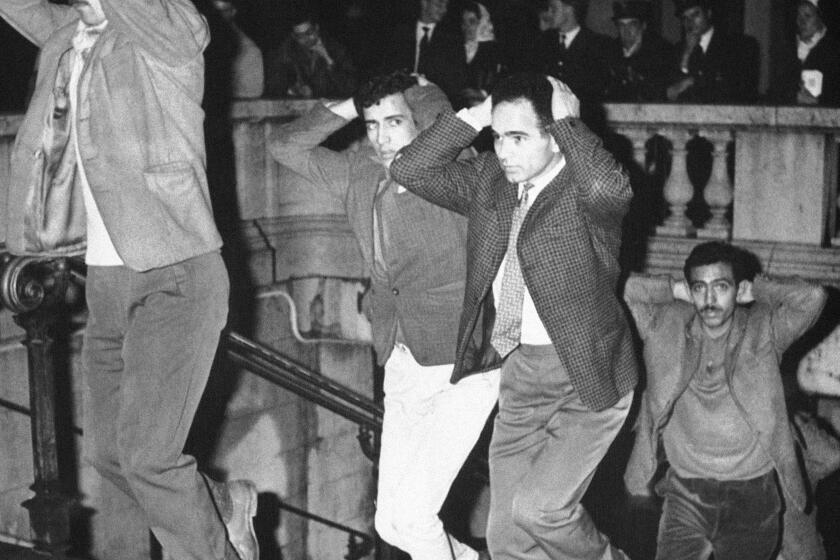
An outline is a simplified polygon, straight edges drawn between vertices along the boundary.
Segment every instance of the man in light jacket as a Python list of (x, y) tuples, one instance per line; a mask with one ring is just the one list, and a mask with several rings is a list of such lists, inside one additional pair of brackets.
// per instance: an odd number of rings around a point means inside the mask
[(37, 84), (12, 154), (6, 244), (13, 253), (54, 257), (84, 255), (88, 266), (86, 292), (89, 313), (83, 352), (86, 380), (84, 453), (95, 469), (138, 505), (167, 555), (178, 560), (251, 560), (259, 557), (251, 520), (256, 510), (256, 489), (251, 482), (237, 481), (221, 484), (202, 477), (192, 456), (183, 454), (183, 446), (208, 377), (221, 330), (227, 318), (228, 277), (219, 252), (221, 241), (212, 217), (205, 170), (202, 99), (204, 50), (209, 39), (206, 23), (188, 0), (71, 0), (70, 6), (52, 4), (44, 0), (3, 0), (0, 15), (41, 49)]

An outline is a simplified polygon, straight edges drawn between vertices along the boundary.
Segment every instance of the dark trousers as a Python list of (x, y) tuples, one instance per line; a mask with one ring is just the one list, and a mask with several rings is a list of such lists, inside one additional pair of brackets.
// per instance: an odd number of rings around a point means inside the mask
[(617, 560), (626, 558), (597, 528), (580, 502), (590, 483), (597, 467), (624, 423), (632, 401), (632, 390), (609, 409), (595, 412), (584, 406), (552, 346), (521, 346), (509, 355), (502, 366), (498, 415), (495, 422), (489, 457), (491, 497), (487, 542), (493, 560)]
[(781, 501), (774, 471), (747, 481), (720, 481), (711, 479), (681, 478), (670, 469), (657, 490), (665, 496), (657, 543), (657, 560), (706, 560), (713, 552), (715, 560), (766, 560), (778, 549), (781, 521)]
[(86, 291), (89, 314), (83, 348), (86, 383), (84, 430), (85, 455), (99, 473), (134, 501), (167, 554), (179, 560), (205, 560), (226, 558), (226, 533), (203, 475), (197, 472), (195, 459), (182, 451), (207, 380), (227, 314), (229, 285), (227, 273), (219, 253), (211, 253), (158, 269), (140, 273), (123, 266), (88, 268)]

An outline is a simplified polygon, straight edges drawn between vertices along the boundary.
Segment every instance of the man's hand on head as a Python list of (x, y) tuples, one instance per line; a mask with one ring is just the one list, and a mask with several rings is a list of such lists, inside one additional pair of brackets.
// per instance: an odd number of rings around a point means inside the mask
[(326, 107), (332, 112), (348, 121), (352, 120), (359, 116), (353, 99), (352, 97), (341, 101), (332, 101), (325, 104)]
[(736, 295), (736, 303), (741, 304), (746, 304), (751, 303), (755, 301), (753, 293), (753, 283), (748, 280), (742, 280), (738, 286), (738, 291)]
[(552, 99), (551, 103), (552, 107), (552, 115), (555, 121), (569, 117), (578, 118), (580, 114), (580, 103), (578, 98), (566, 84), (551, 76), (546, 76), (551, 84), (553, 89)]
[(690, 289), (686, 280), (684, 279), (673, 281), (672, 286), (672, 294), (675, 300), (684, 301), (691, 303), (692, 301), (690, 293)]
[(465, 110), (467, 111), (471, 120), (471, 124), (474, 124), (479, 131), (486, 127), (491, 125), (492, 117), (492, 101), (491, 96), (487, 96), (482, 102)]

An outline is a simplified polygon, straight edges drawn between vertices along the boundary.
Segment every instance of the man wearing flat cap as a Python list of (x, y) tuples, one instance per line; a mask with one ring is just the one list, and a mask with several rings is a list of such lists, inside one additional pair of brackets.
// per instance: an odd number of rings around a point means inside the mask
[(754, 38), (739, 34), (728, 32), (713, 22), (713, 2), (709, 0), (676, 0), (675, 5), (675, 14), (682, 22), (683, 38), (677, 46), (676, 53), (666, 94), (668, 100), (692, 103), (750, 103), (755, 101), (757, 94), (758, 72), (758, 45)]
[(611, 101), (638, 102), (652, 102), (664, 100), (669, 66), (669, 62), (672, 58), (673, 47), (648, 27), (652, 11), (651, 1), (647, 0), (628, 0), (613, 3), (613, 19), (618, 32), (618, 38), (613, 41), (609, 53), (609, 82), (606, 98)]

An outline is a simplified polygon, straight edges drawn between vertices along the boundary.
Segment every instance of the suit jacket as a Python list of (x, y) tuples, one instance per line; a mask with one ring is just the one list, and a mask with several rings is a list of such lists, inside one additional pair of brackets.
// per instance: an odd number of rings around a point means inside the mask
[[(394, 344), (398, 322), (406, 344), (421, 365), (437, 365), (454, 363), (455, 343), (464, 285), (465, 261), (466, 219), (431, 204), (410, 192), (394, 194), (396, 221), (403, 227), (389, 229), (388, 274), (386, 278), (372, 273), (372, 325), (375, 348), (380, 365), (386, 363)], [(386, 170), (376, 158), (373, 149), (368, 143), (357, 151), (335, 152), (318, 145), (348, 122), (320, 104), (307, 114), (282, 127), (269, 147), (274, 158), (309, 181), (313, 189), (319, 189), (342, 201), (368, 270), (374, 271), (373, 224), (374, 200), (378, 185), (386, 176)]]
[(657, 102), (665, 99), (665, 89), (669, 74), (669, 61), (673, 58), (671, 45), (655, 33), (645, 32), (640, 48), (629, 57), (624, 57), (621, 41), (617, 39), (612, 42), (609, 53), (609, 79), (605, 98), (610, 101), (633, 102)]
[(608, 83), (608, 66), (607, 53), (610, 47), (610, 41), (608, 37), (594, 32), (582, 26), (564, 54), (560, 47), (558, 30), (550, 29), (543, 32), (536, 43), (534, 52), (531, 58), (532, 70), (558, 78), (569, 86), (582, 102), (596, 102), (602, 99)]
[[(81, 79), (87, 93), (81, 96), (75, 115), (79, 149), (91, 190), (116, 250), (126, 265), (138, 271), (161, 267), (218, 249), (222, 245), (212, 215), (205, 169), (202, 99), (204, 63), (202, 53), (209, 39), (206, 23), (188, 0), (100, 0), (109, 23), (91, 51)], [(75, 9), (41, 0), (4, 0), (0, 5), (0, 14), (41, 49), (36, 87), (12, 152), (7, 245), (14, 253), (59, 256), (83, 254), (85, 247), (85, 212), (78, 181), (66, 185), (44, 179), (44, 124), (54, 108), (53, 95), (61, 55), (69, 50), (79, 17)]]
[[(428, 48), (428, 63), (425, 73), (426, 77), (441, 88), (450, 99), (454, 99), (466, 85), (466, 65), (462, 37), (444, 24), (439, 23), (435, 27)], [(381, 65), (383, 73), (403, 69), (409, 72), (413, 71), (416, 54), (416, 21), (396, 26), (389, 40)]]
[(796, 104), (796, 99), (800, 84), (802, 70), (819, 70), (823, 75), (822, 92), (818, 99), (820, 105), (831, 106), (840, 106), (840, 39), (828, 32), (811, 50), (803, 62), (798, 60), (797, 53), (797, 47), (795, 42), (787, 48), (784, 59), (779, 63), (773, 83), (772, 94), (773, 100), (779, 103), (790, 104)]
[(674, 57), (669, 84), (691, 75), (695, 81), (693, 86), (682, 93), (677, 100), (681, 102), (696, 103), (753, 103), (757, 97), (759, 61), (759, 47), (754, 38), (745, 35), (725, 33), (722, 29), (715, 28), (706, 51), (701, 57), (690, 61), (687, 75), (681, 72), (680, 61), (684, 48), (684, 40), (674, 48)]
[[(569, 118), (554, 122), (549, 129), (567, 159), (562, 172), (536, 197), (522, 225), (517, 248), (524, 280), (556, 350), (585, 406), (597, 411), (611, 406), (636, 385), (637, 372), (629, 325), (615, 291), (619, 273), (618, 256), (622, 220), (632, 196), (627, 175), (602, 146), (600, 141), (580, 120)], [(486, 152), (469, 161), (453, 161), (459, 150), (471, 143), (478, 132), (450, 111), (403, 150), (391, 167), (392, 175), (405, 186), (433, 202), (469, 217), (467, 280), (453, 379), (457, 380), (464, 371), (499, 358), (488, 342), (479, 343), (477, 331), (484, 323), (488, 337), (492, 331), (493, 303), (492, 283), (503, 260), (517, 196), (516, 185), (508, 184), (495, 154)]]
[[(815, 322), (826, 300), (824, 289), (798, 280), (783, 282), (757, 278), (753, 285), (755, 302), (751, 307), (736, 307), (728, 340), (724, 365), (730, 392), (759, 441), (760, 446), (772, 460), (787, 498), (801, 510), (807, 506), (806, 492), (789, 425), (779, 365), (783, 352)], [(671, 416), (675, 404), (687, 387), (701, 357), (703, 334), (699, 318), (692, 304), (674, 300), (669, 277), (633, 276), (628, 278), (624, 296), (634, 316), (644, 347), (647, 383), (636, 425), (636, 440), (625, 474), (625, 483), (632, 494), (646, 494), (657, 469), (661, 446), (660, 437)]]

